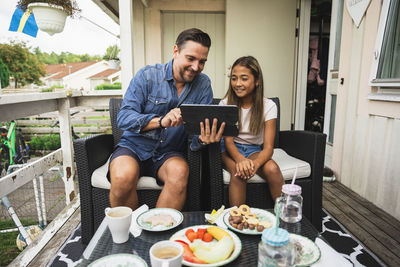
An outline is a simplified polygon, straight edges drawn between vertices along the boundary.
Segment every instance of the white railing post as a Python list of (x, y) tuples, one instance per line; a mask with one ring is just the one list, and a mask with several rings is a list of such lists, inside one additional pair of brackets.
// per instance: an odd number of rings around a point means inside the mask
[(75, 177), (75, 170), (73, 154), (72, 136), (70, 114), (70, 100), (67, 96), (67, 98), (61, 99), (58, 100), (59, 118), (60, 133), (62, 153), (63, 157), (63, 180), (65, 185), (66, 203), (67, 205), (73, 200), (76, 195), (76, 186), (74, 181)]
[(35, 199), (37, 212), (39, 225), (42, 227), (44, 226), (43, 221), (42, 212), (40, 208), (40, 200), (38, 190), (37, 182), (37, 178), (35, 176), (33, 179), (33, 183)]

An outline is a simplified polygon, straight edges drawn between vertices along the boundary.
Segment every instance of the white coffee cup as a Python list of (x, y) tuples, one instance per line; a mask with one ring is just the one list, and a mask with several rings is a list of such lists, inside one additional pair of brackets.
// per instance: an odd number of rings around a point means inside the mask
[(160, 241), (154, 244), (150, 249), (150, 258), (152, 267), (178, 267), (182, 266), (183, 246), (178, 243), (173, 241), (166, 240), (164, 241)]
[(129, 230), (131, 223), (132, 209), (128, 207), (122, 206), (111, 208), (106, 208), (105, 211), (106, 218), (108, 227), (109, 227), (112, 237), (114, 243), (125, 243), (129, 238)]

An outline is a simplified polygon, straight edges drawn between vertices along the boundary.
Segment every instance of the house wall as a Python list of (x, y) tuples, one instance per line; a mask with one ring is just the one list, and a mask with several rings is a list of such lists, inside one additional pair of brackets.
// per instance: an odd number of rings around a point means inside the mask
[[(238, 0), (228, 0), (226, 4), (226, 69), (238, 58), (242, 56), (253, 55), (259, 62), (263, 71), (264, 83), (264, 95), (268, 97), (279, 97), (281, 109), (281, 121), (280, 125), (282, 130), (290, 129), (291, 119), (291, 113), (294, 106), (292, 99), (295, 89), (294, 81), (295, 61), (295, 51), (296, 5), (296, 1), (290, 0), (271, 1), (259, 0), (246, 1)], [(227, 77), (225, 89), (229, 83)]]
[(107, 69), (109, 69), (109, 67), (106, 61), (101, 61), (71, 74), (64, 77), (64, 86), (65, 88), (74, 89), (79, 89), (90, 90), (91, 86), (90, 85), (90, 80), (87, 78), (94, 75)]
[[(144, 7), (139, 0), (134, 0), (131, 11), (120, 9), (120, 19), (124, 16), (128, 17), (128, 13), (133, 12), (133, 38), (127, 40), (133, 48), (133, 72), (135, 73), (144, 65), (162, 62), (162, 42), (161, 11), (190, 11), (213, 12), (225, 12), (226, 16), (225, 25), (226, 29), (225, 40), (225, 61), (223, 67), (223, 73), (229, 73), (229, 67), (238, 56), (253, 55), (258, 59), (263, 70), (265, 82), (265, 96), (279, 96), (281, 103), (281, 129), (290, 129), (292, 108), (294, 108), (293, 99), (294, 89), (295, 49), (296, 1), (290, 0), (273, 1), (257, 0), (248, 1), (234, 0), (206, 0), (194, 1), (178, 0), (174, 1), (158, 0), (148, 1), (148, 7)], [(122, 88), (126, 90), (132, 75), (129, 74), (130, 70), (124, 70), (124, 64), (122, 70)], [(216, 97), (223, 97), (228, 84), (228, 79), (225, 75), (225, 87), (217, 89), (214, 93)], [(122, 29), (121, 24), (121, 42), (123, 42)], [(121, 48), (125, 45), (121, 43)]]
[(369, 82), (373, 55), (380, 15), (381, 5), (381, 0), (372, 0), (366, 14), (358, 29), (354, 26), (346, 7), (344, 8), (340, 62), (339, 67), (339, 79), (344, 78), (343, 85), (338, 84), (336, 118), (332, 159), (332, 167), (338, 179), (345, 185), (400, 220), (400, 195), (398, 191), (400, 187), (400, 158), (397, 154), (400, 150), (400, 102), (374, 101), (366, 99), (369, 93), (376, 92), (376, 88), (369, 86)]

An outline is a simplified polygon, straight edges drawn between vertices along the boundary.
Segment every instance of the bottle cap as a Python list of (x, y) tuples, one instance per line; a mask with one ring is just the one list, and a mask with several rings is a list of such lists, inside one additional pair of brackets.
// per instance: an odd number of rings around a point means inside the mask
[(282, 246), (288, 244), (289, 240), (289, 234), (287, 230), (281, 228), (275, 229), (277, 228), (269, 228), (262, 231), (262, 241), (266, 243), (273, 246)]
[(299, 185), (291, 184), (286, 184), (282, 186), (282, 192), (288, 195), (297, 195), (301, 194), (302, 190), (302, 189)]

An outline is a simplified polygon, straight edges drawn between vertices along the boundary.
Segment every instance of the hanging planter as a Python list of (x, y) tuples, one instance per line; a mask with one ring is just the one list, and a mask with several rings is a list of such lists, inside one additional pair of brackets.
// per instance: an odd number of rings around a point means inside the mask
[(62, 32), (64, 28), (65, 23), (67, 16), (72, 16), (76, 13), (80, 11), (77, 6), (75, 0), (19, 0), (17, 4), (26, 9), (27, 8), (33, 12), (35, 16), (35, 19), (39, 29), (46, 32), (50, 35), (54, 35), (56, 33)]
[(33, 3), (28, 5), (28, 9), (32, 10), (35, 16), (35, 19), (39, 29), (46, 32), (50, 35), (54, 35), (55, 33), (59, 33), (63, 31), (65, 23), (67, 17), (67, 13), (60, 7), (56, 6), (51, 6), (46, 3)]
[(118, 70), (120, 65), (120, 60), (118, 59), (111, 59), (107, 61), (108, 65), (109, 65), (110, 69)]

